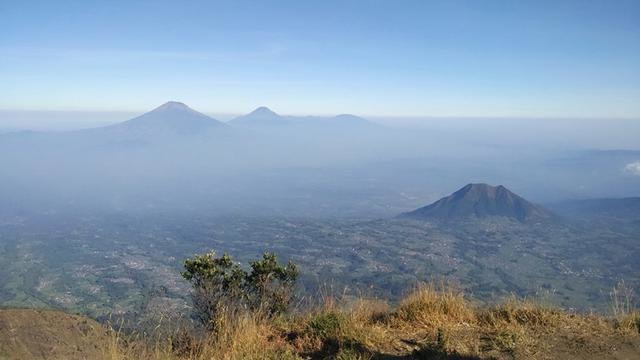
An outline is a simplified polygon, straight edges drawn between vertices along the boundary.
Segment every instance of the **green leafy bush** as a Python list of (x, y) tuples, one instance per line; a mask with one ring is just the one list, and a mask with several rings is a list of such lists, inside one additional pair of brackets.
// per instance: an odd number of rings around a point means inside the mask
[(290, 261), (286, 266), (279, 263), (275, 254), (271, 253), (264, 253), (262, 259), (250, 262), (250, 272), (246, 271), (227, 254), (218, 257), (214, 250), (185, 260), (182, 276), (193, 285), (192, 299), (195, 317), (206, 326), (213, 330), (219, 325), (225, 315), (234, 315), (241, 311), (248, 310), (271, 316), (281, 313), (287, 310), (293, 298), (295, 285), (298, 275), (297, 267)]

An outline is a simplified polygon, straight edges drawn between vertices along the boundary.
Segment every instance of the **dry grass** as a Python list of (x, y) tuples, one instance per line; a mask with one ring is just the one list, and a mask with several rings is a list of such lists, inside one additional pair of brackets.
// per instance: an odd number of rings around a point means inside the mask
[(113, 331), (113, 339), (105, 353), (107, 359), (150, 359), (167, 360), (190, 359), (198, 360), (211, 359), (367, 359), (412, 357), (431, 359), (489, 359), (614, 358), (615, 353), (624, 352), (622, 356), (640, 356), (640, 313), (629, 309), (613, 318), (606, 318), (602, 316), (573, 314), (529, 301), (522, 301), (512, 298), (499, 305), (489, 308), (479, 307), (464, 298), (462, 292), (443, 287), (424, 285), (412, 292), (397, 307), (391, 308), (382, 302), (364, 300), (348, 301), (332, 298), (312, 310), (285, 317), (270, 319), (246, 313), (223, 319), (217, 334), (198, 338), (184, 331), (150, 341), (148, 336), (143, 340), (125, 341), (123, 335)]
[(413, 328), (418, 327), (437, 328), (448, 327), (452, 325), (460, 325), (465, 326), (476, 322), (476, 314), (473, 308), (470, 304), (464, 297), (463, 293), (452, 288), (441, 286), (439, 290), (432, 284), (418, 286), (416, 290), (409, 294), (400, 304), (396, 310), (390, 313), (387, 320), (391, 326), (400, 328), (407, 326)]
[(617, 329), (623, 332), (633, 334), (640, 334), (640, 311), (634, 311), (627, 314), (621, 315), (617, 317), (616, 321), (616, 325)]
[(105, 351), (105, 358), (112, 360), (139, 359), (174, 360), (181, 360), (186, 359), (193, 360), (218, 359), (222, 360), (245, 359), (298, 359), (293, 347), (287, 342), (273, 322), (262, 317), (251, 314), (236, 315), (233, 319), (224, 319), (215, 334), (211, 334), (200, 337), (180, 328), (169, 336), (156, 337), (155, 339), (126, 336), (119, 332), (112, 330), (112, 340), (109, 347)]
[(633, 296), (634, 292), (624, 281), (620, 281), (612, 290), (610, 293), (612, 308), (612, 312), (616, 321), (616, 325), (617, 329), (623, 332), (633, 334), (640, 333), (640, 311), (636, 309)]

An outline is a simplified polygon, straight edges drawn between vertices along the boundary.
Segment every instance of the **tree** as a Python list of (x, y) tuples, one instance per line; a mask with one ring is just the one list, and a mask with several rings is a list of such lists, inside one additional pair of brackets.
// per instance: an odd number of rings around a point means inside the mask
[(238, 263), (234, 263), (228, 253), (218, 258), (214, 250), (185, 260), (182, 276), (193, 285), (192, 298), (195, 317), (211, 330), (215, 330), (224, 315), (234, 316), (240, 311), (250, 310), (264, 315), (271, 316), (281, 313), (287, 310), (293, 298), (295, 285), (298, 275), (297, 267), (290, 261), (286, 266), (278, 263), (277, 256), (273, 253), (264, 253), (262, 259), (250, 262), (251, 272), (245, 271)]

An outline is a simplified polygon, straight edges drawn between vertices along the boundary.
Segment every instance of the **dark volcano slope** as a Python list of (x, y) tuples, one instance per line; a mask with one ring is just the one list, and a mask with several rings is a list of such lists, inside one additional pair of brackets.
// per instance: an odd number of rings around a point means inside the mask
[(469, 184), (451, 195), (443, 198), (430, 205), (399, 215), (403, 218), (422, 219), (435, 219), (448, 221), (469, 218), (483, 218), (493, 216), (498, 216), (516, 219), (521, 222), (539, 221), (552, 218), (552, 214), (539, 206), (532, 203), (517, 195), (501, 185), (496, 187), (485, 184)]

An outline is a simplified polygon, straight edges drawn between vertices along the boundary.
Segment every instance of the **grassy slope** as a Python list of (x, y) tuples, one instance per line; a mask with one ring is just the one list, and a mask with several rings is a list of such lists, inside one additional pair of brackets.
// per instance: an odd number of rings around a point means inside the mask
[(108, 348), (111, 337), (106, 329), (95, 321), (85, 317), (52, 310), (10, 309), (0, 309), (0, 359), (92, 359), (102, 357), (103, 349)]

